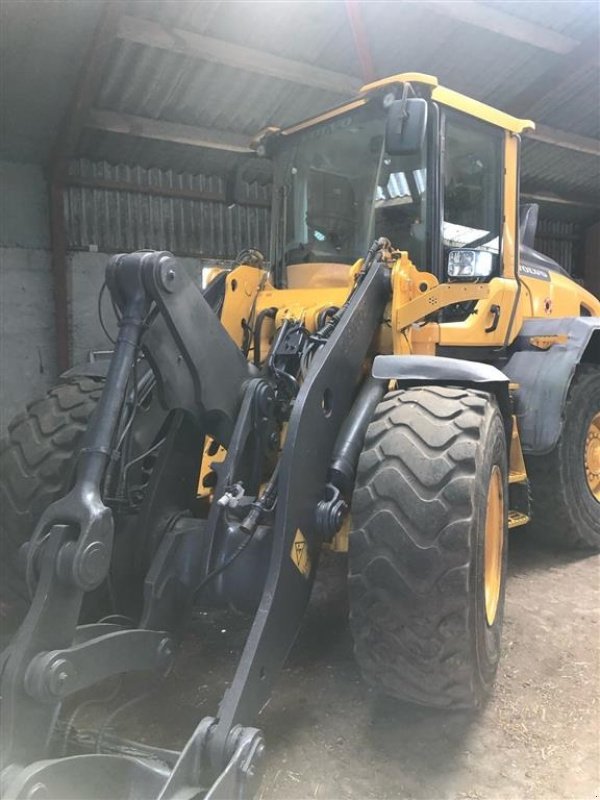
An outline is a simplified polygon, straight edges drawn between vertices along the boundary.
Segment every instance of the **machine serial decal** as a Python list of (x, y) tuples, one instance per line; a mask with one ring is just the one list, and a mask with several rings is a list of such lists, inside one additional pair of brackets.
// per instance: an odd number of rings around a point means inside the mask
[(297, 529), (292, 547), (291, 556), (293, 562), (300, 572), (305, 578), (309, 577), (311, 569), (311, 562), (308, 548), (306, 540), (300, 529)]
[(542, 268), (525, 265), (520, 265), (519, 270), (520, 274), (523, 275), (541, 280), (550, 281), (550, 275), (548, 270)]

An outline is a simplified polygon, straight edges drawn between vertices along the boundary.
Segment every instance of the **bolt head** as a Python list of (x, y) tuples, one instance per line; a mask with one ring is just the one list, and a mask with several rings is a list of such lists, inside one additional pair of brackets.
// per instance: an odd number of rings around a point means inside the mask
[(104, 579), (108, 570), (110, 558), (110, 553), (103, 541), (95, 541), (90, 543), (83, 553), (79, 561), (74, 564), (76, 572), (76, 582), (86, 591), (96, 588)]
[(47, 676), (47, 687), (50, 693), (55, 696), (60, 697), (68, 694), (73, 682), (77, 675), (77, 670), (71, 662), (61, 657), (49, 666)]
[(177, 283), (177, 271), (173, 263), (172, 257), (165, 257), (161, 260), (159, 274), (159, 280), (163, 290), (171, 294), (175, 290)]

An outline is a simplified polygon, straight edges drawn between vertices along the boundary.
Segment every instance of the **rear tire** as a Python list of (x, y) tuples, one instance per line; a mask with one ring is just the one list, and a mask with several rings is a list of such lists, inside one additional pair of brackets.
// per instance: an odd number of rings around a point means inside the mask
[[(66, 494), (73, 481), (76, 462), (84, 433), (102, 391), (103, 379), (77, 376), (59, 384), (48, 392), (45, 397), (29, 404), (25, 413), (19, 415), (9, 424), (7, 435), (0, 443), (0, 505), (2, 509), (0, 524), (0, 620), (3, 638), (8, 637), (15, 631), (29, 608), (29, 598), (19, 558), (19, 549), (30, 537), (41, 514), (53, 501)], [(86, 597), (86, 610), (93, 614), (88, 604), (95, 599), (93, 593)]]
[(566, 548), (600, 551), (600, 501), (592, 492), (600, 490), (600, 367), (596, 365), (585, 365), (580, 367), (574, 379), (565, 405), (563, 430), (555, 449), (548, 455), (527, 457), (526, 463), (532, 498), (532, 520), (528, 527), (530, 534), (540, 543)]
[[(507, 548), (507, 464), (505, 428), (494, 397), (486, 393), (468, 389), (428, 386), (390, 393), (379, 406), (367, 433), (359, 463), (351, 510), (353, 527), (349, 541), (350, 618), (357, 660), (367, 682), (399, 699), (435, 707), (478, 707), (491, 689), (499, 658), (503, 614)], [(484, 577), (486, 558), (486, 526), (488, 501), (494, 496), (497, 521), (495, 563)], [(488, 591), (491, 623), (487, 619), (486, 584), (493, 574), (497, 577), (495, 591)], [(497, 487), (496, 496), (489, 486)]]

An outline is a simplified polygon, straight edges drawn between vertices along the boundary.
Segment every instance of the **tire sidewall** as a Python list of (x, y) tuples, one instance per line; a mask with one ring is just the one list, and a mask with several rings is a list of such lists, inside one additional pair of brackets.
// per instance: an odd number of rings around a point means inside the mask
[[(494, 404), (481, 432), (477, 473), (479, 478), (475, 489), (473, 524), (471, 535), (474, 548), (470, 578), (470, 624), (474, 626), (472, 640), (474, 649), (473, 660), (475, 667), (475, 696), (479, 702), (488, 694), (494, 680), (501, 649), (508, 552), (508, 504), (507, 449), (505, 431), (501, 415)], [(488, 490), (494, 466), (499, 467), (503, 484), (503, 501), (504, 522), (500, 593), (496, 615), (492, 626), (488, 625), (485, 607), (484, 566), (485, 562), (485, 534)]]

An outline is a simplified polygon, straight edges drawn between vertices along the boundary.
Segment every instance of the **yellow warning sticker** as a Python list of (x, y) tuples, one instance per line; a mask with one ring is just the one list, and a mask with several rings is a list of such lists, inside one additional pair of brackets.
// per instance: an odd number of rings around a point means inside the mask
[(308, 578), (311, 570), (311, 561), (307, 542), (300, 529), (297, 529), (294, 540), (292, 545), (291, 556), (293, 562), (304, 577)]

